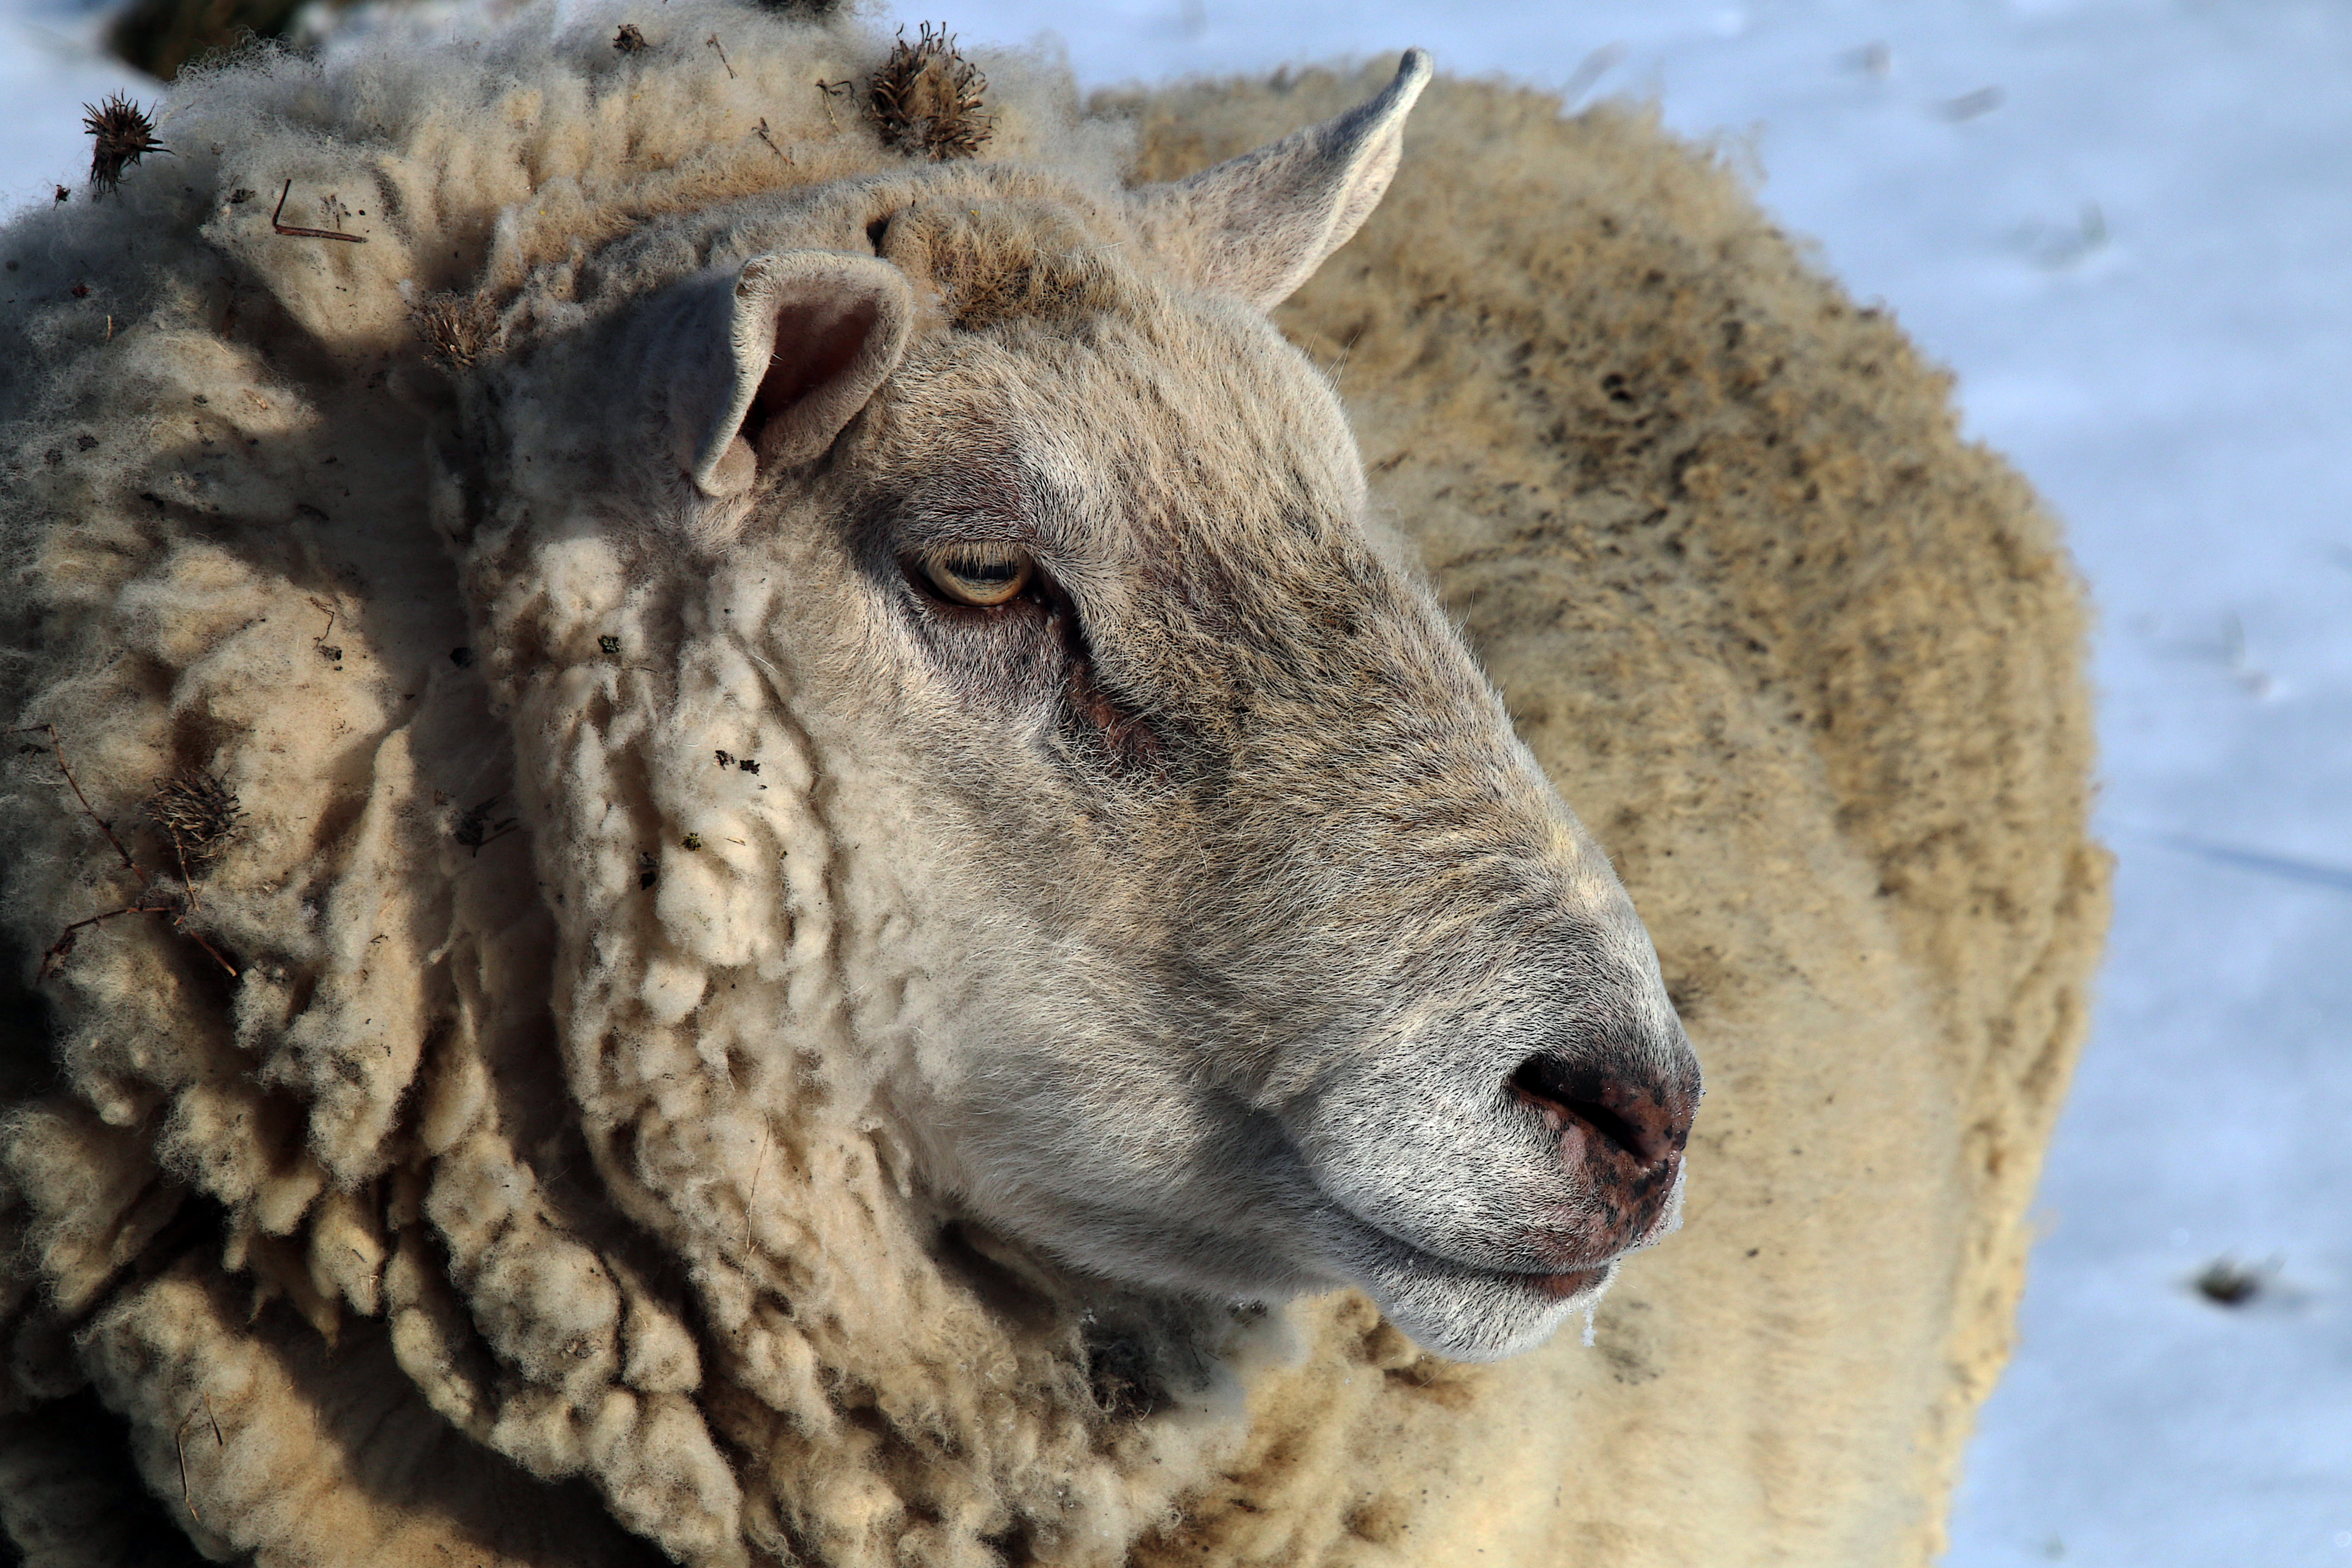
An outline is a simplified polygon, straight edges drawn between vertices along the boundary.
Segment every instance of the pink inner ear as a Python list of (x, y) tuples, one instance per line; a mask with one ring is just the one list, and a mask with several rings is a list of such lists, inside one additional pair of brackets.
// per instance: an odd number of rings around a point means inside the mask
[(811, 444), (826, 444), (856, 410), (832, 406), (848, 397), (862, 398), (869, 390), (848, 380), (848, 374), (865, 352), (877, 324), (878, 308), (871, 300), (816, 299), (782, 303), (777, 310), (775, 339), (767, 371), (754, 396), (743, 432), (761, 455), (793, 453)]

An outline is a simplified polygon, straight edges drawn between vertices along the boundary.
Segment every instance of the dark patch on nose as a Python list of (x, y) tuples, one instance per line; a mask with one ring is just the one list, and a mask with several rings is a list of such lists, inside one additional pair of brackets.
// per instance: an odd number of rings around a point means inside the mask
[(1537, 1055), (1521, 1065), (1509, 1080), (1517, 1094), (1555, 1114), (1584, 1124), (1600, 1144), (1645, 1171), (1678, 1156), (1687, 1142), (1696, 1097), (1682, 1087), (1547, 1055)]
[(1540, 1053), (1523, 1062), (1507, 1081), (1517, 1099), (1538, 1111), (1558, 1136), (1559, 1155), (1592, 1210), (1576, 1237), (1559, 1239), (1580, 1256), (1607, 1257), (1640, 1243), (1656, 1226), (1674, 1190), (1697, 1100), (1696, 1075), (1664, 1074), (1653, 1068)]

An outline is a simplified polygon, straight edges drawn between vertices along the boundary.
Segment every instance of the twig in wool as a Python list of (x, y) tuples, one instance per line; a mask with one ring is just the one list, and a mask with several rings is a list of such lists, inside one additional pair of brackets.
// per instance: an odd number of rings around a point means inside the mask
[(172, 151), (156, 141), (152, 119), (133, 100), (118, 91), (98, 105), (85, 104), (84, 127), (94, 142), (89, 179), (94, 197), (119, 189), (121, 174), (149, 153), (167, 154)]
[(174, 1445), (184, 1503), (194, 1521), (202, 1523), (200, 1512), (194, 1504), (188, 1482), (184, 1440), (186, 1428), (194, 1420), (196, 1413), (192, 1412), (174, 1432)]
[(329, 618), (321, 633), (312, 638), (314, 649), (329, 661), (340, 666), (343, 649), (339, 646), (327, 644), (324, 639), (331, 634), (339, 616), (338, 608), (315, 597), (310, 597), (308, 602)]
[(766, 119), (762, 117), (754, 128), (753, 133), (767, 145), (772, 152), (789, 165), (793, 162), (774, 140)]
[(192, 1520), (201, 1524), (201, 1516), (192, 1500), (188, 1481), (184, 1442), (185, 1433), (201, 1414), (209, 1423), (217, 1447), (225, 1448), (225, 1437), (210, 1405), (208, 1394), (202, 1396), (203, 1407), (200, 1412), (192, 1410), (174, 1433), (175, 1455), (177, 1458), (184, 1504), (188, 1510)]
[(44, 982), (61, 969), (64, 962), (76, 950), (80, 931), (124, 915), (142, 914), (167, 914), (174, 917), (175, 928), (182, 910), (168, 904), (149, 906), (142, 898), (139, 902), (69, 923), (44, 953), (37, 975), (37, 982)]
[(830, 126), (838, 131), (839, 122), (833, 107), (833, 100), (836, 98), (847, 99), (855, 95), (855, 82), (848, 78), (835, 81), (817, 80), (814, 84), (823, 95)]
[(281, 191), (281, 196), (273, 212), (271, 222), (274, 232), (279, 236), (338, 240), (354, 243), (366, 243), (365, 237), (331, 230), (284, 224), (281, 220), (283, 209), (290, 194), (291, 181), (289, 177)]
[[(54, 724), (18, 727), (10, 733), (46, 732), (50, 742), (51, 752), (83, 811), (107, 839), (124, 867), (139, 881), (139, 890), (130, 904), (68, 924), (41, 959), (36, 980), (45, 981), (56, 973), (75, 949), (81, 931), (125, 915), (153, 914), (169, 917), (174, 930), (193, 941), (235, 979), (240, 971), (199, 932), (188, 929), (184, 921), (196, 909), (194, 879), (183, 848), (182, 855), (185, 894), (154, 887), (155, 875), (141, 868), (108, 822), (98, 816), (68, 764)], [(229, 819), (215, 837), (223, 847), (239, 812), (236, 798), (209, 775), (204, 775), (219, 793), (222, 801), (211, 808), (215, 815), (225, 810)]]
[(490, 813), (501, 797), (496, 795), (460, 814), (452, 834), (453, 838), (478, 857), (480, 848), (517, 830), (520, 821), (511, 817), (493, 822)]
[(737, 76), (715, 32), (706, 39), (707, 46), (712, 47), (727, 70), (731, 80)]
[(746, 1199), (746, 1218), (744, 1250), (748, 1253), (751, 1248), (754, 1209), (759, 1184), (764, 1170), (764, 1165), (772, 1130), (763, 1128), (762, 1142)]
[(110, 824), (98, 816), (65, 760), (60, 741), (53, 722), (40, 725), (21, 727), (11, 733), (46, 732), (51, 743), (51, 753), (85, 814), (97, 825), (114, 849), (126, 869), (143, 877), (131, 854), (112, 830)]

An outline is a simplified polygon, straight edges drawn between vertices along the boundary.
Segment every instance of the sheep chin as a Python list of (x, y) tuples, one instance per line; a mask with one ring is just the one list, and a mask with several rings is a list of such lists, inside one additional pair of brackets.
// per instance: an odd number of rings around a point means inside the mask
[(1429, 1252), (1346, 1215), (1334, 1249), (1339, 1270), (1370, 1298), (1393, 1326), (1427, 1352), (1461, 1362), (1490, 1363), (1539, 1349), (1572, 1317), (1591, 1313), (1617, 1276), (1621, 1259), (1613, 1258), (1584, 1268), (1549, 1274), (1493, 1269), (1456, 1261)]
[(1412, 1252), (1399, 1243), (1395, 1254), (1356, 1270), (1357, 1281), (1393, 1325), (1424, 1351), (1465, 1363), (1496, 1362), (1539, 1349), (1570, 1319), (1591, 1312), (1618, 1275), (1618, 1259), (1563, 1275), (1527, 1275), (1481, 1269)]

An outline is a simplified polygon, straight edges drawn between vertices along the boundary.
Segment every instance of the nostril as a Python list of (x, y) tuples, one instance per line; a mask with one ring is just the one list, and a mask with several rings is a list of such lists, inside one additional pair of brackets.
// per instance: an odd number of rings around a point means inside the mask
[(1670, 1099), (1603, 1072), (1549, 1057), (1529, 1058), (1508, 1080), (1517, 1093), (1563, 1120), (1582, 1123), (1606, 1145), (1622, 1151), (1643, 1169), (1654, 1167), (1676, 1152), (1688, 1131), (1688, 1112), (1677, 1112)]
[(1587, 1100), (1570, 1100), (1562, 1107), (1569, 1114), (1588, 1123), (1608, 1142), (1633, 1155), (1638, 1162), (1645, 1166), (1653, 1163), (1658, 1151), (1654, 1149), (1654, 1140), (1648, 1139), (1640, 1129), (1597, 1102)]

